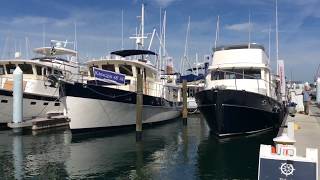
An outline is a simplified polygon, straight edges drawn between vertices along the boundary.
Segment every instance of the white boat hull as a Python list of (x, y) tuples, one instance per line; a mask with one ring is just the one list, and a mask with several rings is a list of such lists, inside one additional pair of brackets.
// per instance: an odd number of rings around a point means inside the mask
[[(55, 106), (55, 103), (59, 103), (59, 101), (50, 101), (34, 99), (23, 98), (23, 120), (29, 120), (35, 117), (45, 117), (48, 112), (60, 111), (63, 112), (63, 107), (61, 103), (59, 106)], [(1, 100), (0, 107), (0, 123), (7, 123), (12, 122), (13, 112), (13, 97), (11, 96), (5, 96), (0, 94), (0, 102)], [(48, 105), (44, 104), (48, 102)]]
[[(113, 127), (133, 125), (136, 123), (136, 105), (134, 104), (112, 101), (78, 97), (68, 96), (62, 98), (66, 106), (66, 115), (71, 119), (70, 125), (70, 129), (74, 130), (81, 129), (100, 128)], [(180, 116), (181, 109), (177, 108), (168, 108), (161, 106), (143, 106), (143, 123), (154, 123), (176, 118)]]

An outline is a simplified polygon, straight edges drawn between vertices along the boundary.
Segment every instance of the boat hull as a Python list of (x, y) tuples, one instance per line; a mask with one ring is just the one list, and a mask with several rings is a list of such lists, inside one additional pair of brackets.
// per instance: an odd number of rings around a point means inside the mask
[[(134, 125), (136, 122), (136, 93), (112, 88), (89, 85), (84, 86), (81, 84), (70, 85), (72, 84), (65, 84), (63, 89), (65, 96), (63, 97), (63, 101), (66, 107), (66, 114), (70, 119), (70, 129), (74, 131), (79, 130), (87, 130), (99, 128), (103, 128), (127, 126)], [(176, 103), (165, 101), (155, 97), (143, 95), (143, 112), (142, 117), (143, 123), (153, 123), (165, 121), (179, 117), (181, 113), (181, 103)]]
[(204, 116), (212, 132), (219, 136), (228, 136), (246, 134), (250, 134), (268, 130), (273, 130), (277, 131), (282, 123), (284, 115), (283, 107), (281, 103), (267, 96), (246, 91), (213, 89), (211, 90), (205, 90), (196, 94), (197, 101), (199, 110)]
[[(52, 96), (45, 96), (36, 94), (28, 93), (23, 93), (23, 120), (27, 120), (31, 119), (35, 117), (45, 117), (48, 112), (59, 111), (63, 112), (63, 107), (58, 99), (58, 97)], [(12, 122), (13, 114), (13, 100), (12, 91), (3, 89), (0, 89), (0, 122), (1, 124), (5, 124), (11, 122)]]

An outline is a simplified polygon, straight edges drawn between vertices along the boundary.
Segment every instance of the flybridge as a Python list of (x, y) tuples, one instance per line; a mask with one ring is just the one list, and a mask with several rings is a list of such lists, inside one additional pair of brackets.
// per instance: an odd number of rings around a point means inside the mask
[(212, 49), (215, 51), (229, 50), (238, 49), (260, 49), (264, 51), (265, 51), (264, 47), (261, 45), (255, 43), (252, 43), (248, 44), (244, 44), (232, 45), (222, 46)]

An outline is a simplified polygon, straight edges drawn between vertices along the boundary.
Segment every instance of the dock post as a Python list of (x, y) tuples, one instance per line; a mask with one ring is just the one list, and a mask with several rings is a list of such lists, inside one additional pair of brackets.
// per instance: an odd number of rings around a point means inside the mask
[(294, 133), (294, 129), (295, 123), (293, 122), (288, 122), (287, 125), (287, 133), (289, 138), (294, 139), (295, 139)]
[(142, 74), (137, 74), (137, 82), (136, 99), (136, 141), (141, 141), (142, 139), (142, 116), (143, 98), (143, 87)]
[(13, 123), (21, 123), (23, 119), (23, 73), (21, 69), (17, 66), (13, 73), (13, 112)]
[(317, 80), (316, 84), (317, 82), (316, 93), (316, 101), (319, 106), (320, 104), (320, 77), (319, 76)]
[(188, 115), (187, 106), (187, 81), (185, 80), (183, 80), (182, 94), (183, 96), (183, 108), (182, 113), (183, 125), (187, 125), (187, 113)]

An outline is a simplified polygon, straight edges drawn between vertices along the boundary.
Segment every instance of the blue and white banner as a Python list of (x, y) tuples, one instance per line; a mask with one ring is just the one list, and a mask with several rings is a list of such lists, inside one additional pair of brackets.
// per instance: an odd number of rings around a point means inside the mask
[(93, 73), (96, 80), (104, 81), (105, 82), (112, 83), (120, 85), (124, 85), (125, 83), (125, 75), (120, 73), (116, 73), (111, 71), (101, 69), (93, 67)]

